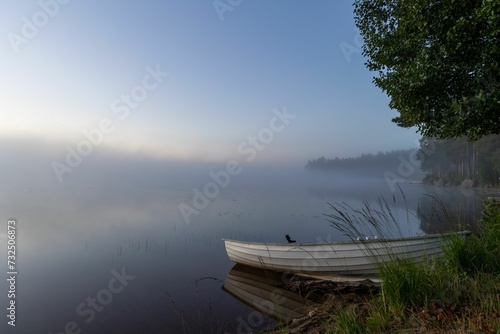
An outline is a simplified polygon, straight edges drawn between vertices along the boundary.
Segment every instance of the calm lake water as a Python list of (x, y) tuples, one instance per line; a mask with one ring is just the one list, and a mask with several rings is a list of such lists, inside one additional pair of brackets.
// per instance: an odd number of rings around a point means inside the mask
[[(0, 280), (0, 292), (4, 313), (0, 333), (213, 333), (236, 332), (239, 326), (267, 326), (271, 321), (223, 290), (223, 282), (234, 264), (227, 258), (222, 238), (275, 242), (285, 242), (284, 234), (289, 234), (299, 242), (323, 240), (345, 240), (344, 236), (331, 227), (322, 214), (333, 213), (326, 203), (345, 202), (359, 208), (363, 201), (374, 202), (380, 195), (392, 202), (393, 192), (384, 180), (332, 178), (324, 174), (305, 178), (273, 176), (266, 181), (242, 180), (232, 182), (187, 224), (181, 215), (178, 206), (182, 203), (192, 205), (194, 187), (203, 188), (203, 180), (161, 186), (62, 186), (50, 188), (2, 188), (0, 209), (6, 222), (11, 216), (17, 219), (16, 327), (7, 326), (7, 279)], [(434, 233), (448, 228), (446, 222), (428, 218), (434, 210), (430, 194), (441, 198), (470, 217), (480, 213), (480, 204), (475, 192), (449, 188), (433, 188), (405, 182), (402, 186), (411, 215), (407, 219), (404, 201), (398, 201), (394, 211), (402, 221), (405, 234)], [(0, 235), (0, 242), (6, 258), (7, 228)], [(3, 265), (4, 277), (9, 270)]]

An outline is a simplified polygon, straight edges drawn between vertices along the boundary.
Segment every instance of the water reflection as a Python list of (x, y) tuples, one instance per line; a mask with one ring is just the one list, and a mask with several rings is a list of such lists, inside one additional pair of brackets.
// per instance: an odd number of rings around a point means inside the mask
[(477, 222), (481, 215), (482, 205), (485, 195), (480, 191), (469, 189), (457, 188), (447, 189), (435, 187), (425, 189), (428, 190), (419, 197), (418, 204), (417, 215), (420, 221), (420, 227), (425, 233), (430, 234), (443, 233), (459, 229), (469, 229), (477, 225)]
[(419, 184), (410, 184), (406, 183), (400, 184), (400, 190), (392, 192), (383, 180), (372, 180), (363, 186), (357, 185), (348, 188), (345, 184), (335, 187), (322, 187), (318, 186), (309, 188), (309, 194), (325, 201), (333, 201), (337, 203), (346, 203), (355, 208), (360, 208), (365, 202), (376, 208), (377, 200), (382, 198), (391, 204), (391, 209), (398, 217), (404, 234), (413, 235), (422, 232), (429, 234), (443, 233), (456, 230), (461, 227), (468, 228), (475, 226), (482, 213), (482, 202), (489, 194), (479, 189), (469, 189), (457, 187), (438, 187)]
[(285, 322), (303, 316), (307, 313), (308, 307), (318, 304), (313, 300), (309, 299), (285, 288), (293, 281), (294, 276), (289, 274), (277, 272), (236, 264), (230, 271), (227, 276), (224, 285), (224, 290), (244, 303), (249, 305), (256, 310), (281, 322)]

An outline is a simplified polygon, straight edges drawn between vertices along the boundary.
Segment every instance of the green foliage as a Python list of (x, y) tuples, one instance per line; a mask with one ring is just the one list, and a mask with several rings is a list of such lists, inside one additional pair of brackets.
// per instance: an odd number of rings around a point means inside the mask
[(364, 39), (363, 55), (368, 58), (366, 65), (368, 69), (379, 73), (374, 79), (374, 84), (388, 94), (391, 100), (389, 106), (399, 112), (400, 116), (392, 120), (401, 127), (417, 126), (420, 133), (426, 136), (444, 138), (464, 136), (474, 139), (490, 134), (500, 134), (500, 46), (500, 2), (489, 0), (458, 0), (454, 1), (420, 0), (405, 1), (401, 0), (354, 0), (355, 21)]
[(484, 208), (483, 215), (478, 228), (470, 237), (465, 240), (455, 239), (446, 250), (447, 258), (453, 263), (470, 275), (474, 275), (481, 273), (500, 275), (500, 204), (494, 200), (490, 200), (484, 203)]
[[(449, 282), (442, 280), (450, 276), (442, 274), (447, 271), (447, 267), (441, 265), (440, 261), (436, 260), (428, 260), (425, 265), (418, 263), (411, 259), (399, 259), (385, 264), (379, 268), (379, 274), (382, 281), (382, 292), (384, 299), (389, 306), (392, 312), (400, 316), (410, 307), (423, 307), (427, 305), (430, 300), (435, 299), (441, 300), (452, 297), (451, 292), (454, 291), (454, 286), (449, 286)], [(452, 296), (455, 297), (455, 292)]]
[(413, 261), (397, 260), (386, 264), (379, 269), (379, 274), (382, 280), (382, 292), (384, 300), (390, 307), (391, 311), (399, 316), (403, 315), (406, 309), (413, 304), (422, 304), (421, 299), (426, 296), (429, 289), (429, 285), (426, 281), (425, 275), (421, 267), (417, 266)]

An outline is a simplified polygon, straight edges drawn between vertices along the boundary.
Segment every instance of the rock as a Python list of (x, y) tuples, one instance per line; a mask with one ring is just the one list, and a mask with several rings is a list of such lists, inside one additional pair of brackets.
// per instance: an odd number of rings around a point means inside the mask
[(466, 188), (472, 188), (474, 185), (474, 181), (468, 178), (467, 178), (461, 183), (461, 187)]

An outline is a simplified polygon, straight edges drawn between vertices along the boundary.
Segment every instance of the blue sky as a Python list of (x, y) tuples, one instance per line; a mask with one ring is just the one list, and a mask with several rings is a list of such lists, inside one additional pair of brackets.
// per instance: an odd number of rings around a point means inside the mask
[[(242, 156), (238, 149), (251, 136), (257, 137), (274, 119), (276, 110), (296, 116), (287, 124), (266, 137), (266, 141), (255, 160), (255, 164), (287, 164), (302, 166), (310, 159), (321, 157), (348, 157), (366, 153), (414, 147), (419, 136), (414, 129), (401, 129), (389, 120), (398, 114), (388, 108), (388, 98), (372, 84), (372, 74), (364, 66), (364, 60), (358, 49), (360, 40), (355, 29), (351, 3), (347, 1), (193, 1), (124, 1), (43, 0), (39, 1), (3, 2), (0, 14), (0, 28), (4, 37), (0, 45), (0, 84), (1, 114), (0, 133), (4, 144), (21, 140), (43, 146), (52, 157), (64, 159), (68, 146), (75, 148), (86, 138), (82, 133), (98, 128), (104, 118), (112, 127), (93, 148), (92, 154), (110, 152), (126, 156), (147, 156), (155, 159), (191, 161), (222, 162)], [(132, 93), (141, 100), (134, 100), (125, 117), (116, 111), (117, 106), (125, 107), (121, 98)], [(153, 69), (167, 74), (156, 82), (150, 74)], [(347, 57), (342, 48), (353, 51)], [(152, 89), (144, 90), (144, 82)]]

